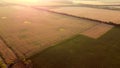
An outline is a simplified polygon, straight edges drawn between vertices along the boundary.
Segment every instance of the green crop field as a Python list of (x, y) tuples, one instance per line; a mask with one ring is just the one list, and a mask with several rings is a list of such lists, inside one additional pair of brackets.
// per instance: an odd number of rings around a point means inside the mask
[(81, 35), (78, 35), (62, 42), (52, 47), (50, 47), (47, 49), (31, 57), (34, 67), (35, 68), (120, 68), (120, 45), (120, 28), (118, 27), (114, 27), (113, 29), (106, 34), (104, 35), (100, 38), (95, 40), (96, 39), (89, 38), (85, 36)]

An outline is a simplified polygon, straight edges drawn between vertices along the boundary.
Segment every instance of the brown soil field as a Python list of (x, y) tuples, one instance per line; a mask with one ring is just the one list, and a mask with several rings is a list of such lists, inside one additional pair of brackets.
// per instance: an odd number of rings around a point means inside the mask
[(120, 24), (120, 19), (119, 21), (120, 13), (119, 11), (118, 11), (103, 9), (92, 8), (84, 7), (61, 7), (60, 9), (60, 7), (57, 9), (49, 9), (53, 11), (54, 11), (68, 14), (73, 15), (80, 17), (83, 17), (93, 19), (102, 21), (107, 22), (113, 22), (117, 24)]
[(0, 53), (5, 60), (4, 61), (8, 64), (16, 60), (17, 58), (15, 54), (14, 55), (13, 51), (10, 51), (12, 50), (5, 45), (7, 44), (3, 44), (5, 43), (1, 40), (0, 41)]
[[(62, 15), (51, 13), (44, 11), (40, 11), (34, 10), (30, 8), (16, 7), (3, 7), (5, 8), (0, 8), (1, 9), (0, 14), (1, 17), (7, 17), (4, 19), (0, 19), (0, 34), (9, 45), (18, 55), (20, 57), (25, 58), (23, 57), (28, 57), (46, 48), (56, 44), (75, 35), (80, 34), (80, 32), (82, 32), (98, 24), (98, 22), (91, 21), (87, 20), (79, 19), (72, 17), (70, 17)], [(3, 12), (7, 10), (10, 10), (6, 13), (7, 12)], [(13, 13), (10, 13), (11, 12)]]
[(100, 24), (99, 24), (90, 29), (85, 31), (82, 33), (81, 34), (85, 35), (92, 38), (96, 39), (100, 37), (106, 33), (114, 27), (112, 25), (102, 24), (104, 23)]

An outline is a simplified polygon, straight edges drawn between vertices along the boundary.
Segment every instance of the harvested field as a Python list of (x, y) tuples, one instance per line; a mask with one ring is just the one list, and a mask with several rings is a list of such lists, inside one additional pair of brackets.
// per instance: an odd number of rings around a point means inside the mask
[[(0, 13), (5, 15), (1, 15), (7, 18), (3, 20), (2, 18), (0, 21), (0, 33), (2, 37), (6, 40), (13, 50), (17, 53), (19, 57), (28, 57), (44, 49), (54, 45), (57, 43), (58, 43), (75, 35), (79, 34), (79, 33), (84, 31), (100, 23), (97, 22), (81, 19), (76, 18), (62, 15), (58, 14), (56, 14), (44, 11), (39, 10), (41, 11), (34, 10), (30, 8), (20, 7), (16, 7), (12, 6), (14, 7), (8, 7), (0, 8), (1, 9)], [(8, 16), (4, 11), (7, 10), (8, 8), (10, 14)]]
[(105, 22), (112, 22), (116, 24), (120, 24), (120, 19), (119, 21), (120, 13), (119, 11), (110, 10), (102, 9), (93, 8), (83, 7), (60, 7), (62, 8), (54, 9), (49, 9), (56, 12), (64, 13), (76, 16), (81, 17), (87, 18), (91, 19), (98, 20)]
[(95, 5), (119, 5), (120, 3), (120, 2), (110, 2), (98, 1), (75, 1), (73, 0), (73, 4), (82, 4)]
[(106, 33), (114, 27), (111, 25), (104, 24), (100, 24), (98, 25), (97, 25), (90, 29), (86, 31), (85, 31), (82, 33), (81, 34), (85, 35), (92, 38), (96, 39), (100, 37)]
[(8, 64), (16, 60), (17, 58), (13, 51), (11, 51), (10, 47), (9, 49), (7, 45), (6, 47), (6, 43), (5, 45), (4, 43), (1, 39), (0, 41), (0, 53), (5, 60), (4, 61)]
[(105, 5), (105, 3), (98, 1), (75, 1), (73, 0), (73, 4), (83, 4), (96, 5)]

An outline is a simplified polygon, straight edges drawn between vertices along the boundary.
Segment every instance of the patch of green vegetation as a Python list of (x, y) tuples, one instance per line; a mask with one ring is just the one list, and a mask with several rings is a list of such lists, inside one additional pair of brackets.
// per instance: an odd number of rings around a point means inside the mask
[(79, 35), (67, 40), (63, 41), (63, 42), (58, 44), (43, 51), (42, 52), (35, 55), (31, 57), (31, 59), (33, 63), (34, 68), (120, 68), (120, 29), (119, 27), (115, 27), (110, 31), (100, 38), (96, 40), (94, 39), (89, 38), (85, 36)]

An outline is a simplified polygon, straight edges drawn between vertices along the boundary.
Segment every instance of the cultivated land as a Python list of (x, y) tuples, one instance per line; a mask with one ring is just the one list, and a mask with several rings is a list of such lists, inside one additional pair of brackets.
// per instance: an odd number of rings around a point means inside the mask
[(79, 1), (73, 1), (73, 3), (78, 5), (79, 4), (94, 5), (120, 5), (120, 1), (116, 2), (111, 2), (107, 1), (109, 2), (105, 1), (93, 1), (95, 0), (91, 1), (86, 1), (82, 0), (84, 1), (81, 0)]
[(120, 18), (120, 12), (118, 11), (103, 9), (92, 8), (86, 7), (60, 7), (55, 9), (50, 9), (51, 11), (60, 12), (58, 13), (63, 13), (76, 16), (81, 17), (87, 18), (95, 20), (103, 21), (104, 22), (109, 22), (107, 23), (112, 22), (116, 24), (120, 24), (119, 16)]
[[(10, 5), (0, 7), (0, 28), (1, 44), (3, 45), (0, 45), (2, 47), (0, 51), (0, 55), (4, 58), (6, 58), (5, 61), (7, 63), (9, 59), (12, 63), (16, 57), (21, 59), (26, 58), (28, 58), (32, 60), (34, 68), (85, 68), (119, 68), (119, 51), (117, 47), (119, 48), (120, 42), (119, 44), (120, 36), (119, 38), (120, 31), (119, 33), (120, 28), (117, 26), (115, 26), (96, 21), (85, 19), (80, 18), (75, 15), (69, 15), (58, 13), (58, 11), (53, 12), (53, 8), (52, 11), (49, 11), (48, 8), (44, 8), (40, 9), (35, 7), (25, 7), (24, 5), (20, 5), (8, 4)], [(8, 54), (5, 54), (7, 48), (10, 55), (12, 54), (10, 53), (14, 53), (15, 56), (7, 58), (6, 57)], [(78, 10), (77, 10), (79, 7), (70, 7), (75, 11), (80, 11)], [(74, 13), (70, 10), (71, 13), (73, 14), (77, 12), (74, 12)], [(15, 64), (17, 68), (19, 64)], [(86, 8), (84, 7), (80, 7), (82, 9)], [(107, 10), (105, 11), (110, 11), (112, 14), (111, 10)], [(62, 8), (61, 6), (57, 9)], [(112, 11), (114, 12), (112, 13), (116, 12), (118, 11)], [(90, 12), (93, 11), (92, 9)], [(10, 48), (11, 51), (9, 51)], [(94, 19), (97, 20), (99, 19)]]
[(11, 49), (7, 46), (6, 47), (6, 43), (5, 45), (4, 43), (1, 39), (0, 42), (0, 52), (1, 56), (5, 59), (4, 60), (8, 65), (12, 62), (16, 61), (17, 57), (16, 56)]
[(114, 27), (112, 25), (102, 24), (104, 23), (97, 25), (94, 27), (81, 33), (82, 34), (92, 38), (96, 39), (100, 37), (106, 33)]
[(118, 27), (114, 27), (114, 28), (100, 38), (95, 40), (95, 39), (90, 38), (86, 36), (80, 35), (78, 35), (74, 37), (64, 41), (58, 44), (43, 51), (42, 52), (37, 54), (32, 57), (31, 58), (33, 62), (34, 66), (33, 68), (120, 68), (120, 50), (119, 52), (120, 46), (120, 35), (119, 37), (120, 32), (120, 28)]
[(73, 1), (74, 4), (81, 4), (94, 5), (107, 5), (105, 3), (98, 1)]
[[(1, 35), (10, 47), (17, 53), (19, 57), (23, 57), (25, 56), (29, 57), (27, 56), (35, 53), (33, 52), (37, 52), (43, 49), (59, 42), (63, 40), (73, 36), (82, 32), (89, 29), (90, 28), (95, 27), (93, 26), (100, 24), (97, 22), (87, 20), (79, 19), (56, 14), (52, 14), (48, 12), (42, 11), (37, 11), (30, 8), (18, 7), (14, 7), (14, 6), (12, 7), (1, 7), (1, 21), (0, 25), (1, 29), (0, 28)], [(12, 12), (14, 12), (13, 14), (7, 15), (8, 14)], [(3, 12), (7, 10), (9, 10), (9, 12)], [(53, 19), (54, 21), (54, 22), (52, 21)], [(46, 19), (47, 17), (47, 21)], [(6, 17), (3, 17), (4, 16)], [(4, 18), (6, 19), (3, 19)]]

